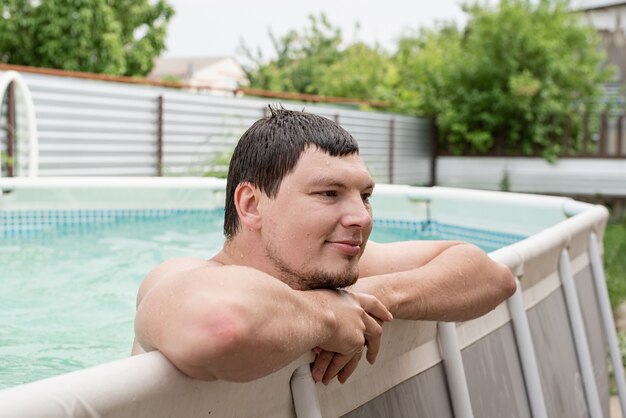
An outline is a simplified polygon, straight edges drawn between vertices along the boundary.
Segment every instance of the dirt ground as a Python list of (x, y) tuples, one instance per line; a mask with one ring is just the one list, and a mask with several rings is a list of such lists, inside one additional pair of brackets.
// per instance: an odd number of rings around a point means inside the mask
[(610, 400), (610, 418), (623, 418), (617, 396), (612, 396)]

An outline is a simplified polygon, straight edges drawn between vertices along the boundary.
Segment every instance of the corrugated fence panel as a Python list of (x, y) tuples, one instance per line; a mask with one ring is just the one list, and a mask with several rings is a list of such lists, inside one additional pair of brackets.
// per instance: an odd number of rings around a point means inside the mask
[(156, 127), (158, 91), (144, 87), (99, 81), (64, 78), (25, 74), (24, 77), (31, 91), (35, 105), (40, 148), (40, 161), (39, 172), (41, 176), (89, 175), (154, 175), (156, 171)]
[(561, 159), (552, 165), (541, 158), (456, 157), (439, 157), (437, 163), (437, 173), (438, 185), (443, 186), (495, 190), (506, 189), (516, 192), (593, 195), (616, 196), (626, 196), (626, 159)]
[(431, 162), (431, 144), (430, 139), (432, 134), (431, 129), (431, 121), (424, 119), (419, 119), (404, 117), (396, 117), (394, 128), (395, 135), (394, 148), (394, 183), (405, 184), (409, 183), (413, 184), (426, 185), (430, 184)]
[(194, 95), (184, 92), (175, 91), (164, 95), (164, 169), (166, 174), (201, 175), (206, 172), (225, 173), (227, 169), (227, 162), (239, 138), (250, 125), (264, 116), (265, 101), (250, 100)]
[[(219, 97), (166, 88), (90, 80), (67, 78), (26, 73), (22, 74), (31, 90), (35, 106), (39, 139), (40, 161), (39, 172), (40, 176), (135, 176), (152, 176), (158, 174), (159, 97), (162, 96), (162, 171), (164, 175), (202, 175), (208, 172), (219, 172), (226, 169), (229, 156), (242, 133), (253, 123), (267, 114), (267, 104), (276, 100), (251, 98)], [(285, 108), (316, 113), (338, 122), (359, 141), (362, 156), (377, 182), (389, 182), (392, 177), (395, 183), (424, 184), (429, 183), (430, 133), (430, 121), (379, 112), (366, 112), (332, 106), (287, 102)], [(0, 127), (0, 150), (6, 150), (6, 131)], [(393, 173), (390, 172), (390, 140), (393, 132)]]

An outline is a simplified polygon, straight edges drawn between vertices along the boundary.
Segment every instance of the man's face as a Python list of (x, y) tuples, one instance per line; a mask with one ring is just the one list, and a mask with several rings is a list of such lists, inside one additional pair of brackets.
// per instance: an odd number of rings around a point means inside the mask
[(276, 275), (292, 287), (298, 289), (308, 289), (324, 287), (334, 288), (352, 285), (358, 279), (358, 263), (372, 229), (372, 212), (368, 199), (375, 186), (361, 158), (356, 154), (340, 157), (333, 157), (315, 147), (309, 147), (302, 153), (294, 170), (283, 179), (277, 195), (273, 200), (264, 195), (259, 208), (262, 214), (262, 227), (261, 232), (265, 248), (265, 255)]

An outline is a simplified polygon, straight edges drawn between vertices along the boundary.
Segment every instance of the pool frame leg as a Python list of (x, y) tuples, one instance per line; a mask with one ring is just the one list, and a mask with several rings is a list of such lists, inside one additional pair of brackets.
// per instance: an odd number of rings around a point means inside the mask
[(314, 381), (311, 372), (309, 363), (296, 368), (291, 378), (290, 383), (293, 400), (295, 409), (296, 417), (301, 418), (322, 418), (321, 409)]
[(457, 336), (455, 323), (442, 322), (438, 322), (438, 336), (440, 347), (440, 351), (444, 367), (454, 415), (455, 418), (472, 418), (474, 417), (466, 378)]
[(510, 313), (522, 369), (531, 412), (533, 418), (547, 418), (548, 416), (540, 378), (538, 368), (535, 352), (523, 299), (521, 285), (516, 277), (517, 288), (514, 294), (507, 301), (508, 308)]
[(624, 369), (621, 354), (619, 348), (615, 324), (610, 303), (603, 266), (602, 259), (600, 255), (598, 240), (596, 235), (593, 231), (589, 236), (588, 241), (588, 251), (594, 283), (603, 325), (609, 348), (618, 394), (619, 401), (623, 417), (626, 413), (626, 384), (624, 376)]
[(560, 256), (559, 271), (571, 328), (573, 334), (577, 357), (582, 377), (584, 391), (588, 409), (591, 418), (602, 418), (603, 416), (597, 386), (595, 379), (587, 338), (573, 275), (571, 270), (569, 254), (567, 249), (563, 249)]

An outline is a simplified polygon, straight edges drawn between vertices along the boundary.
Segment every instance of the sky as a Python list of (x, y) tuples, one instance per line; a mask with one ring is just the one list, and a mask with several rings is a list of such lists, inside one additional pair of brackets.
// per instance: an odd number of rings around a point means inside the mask
[[(241, 57), (238, 48), (242, 41), (253, 49), (260, 47), (265, 57), (272, 56), (272, 48), (268, 32), (270, 28), (275, 35), (280, 36), (292, 29), (301, 29), (307, 25), (307, 16), (324, 12), (334, 26), (340, 27), (345, 41), (349, 43), (355, 40), (360, 40), (372, 45), (377, 43), (389, 51), (393, 50), (395, 40), (406, 28), (432, 27), (439, 21), (454, 21), (462, 25), (466, 19), (457, 0), (418, 1), (398, 0), (362, 0), (358, 1), (340, 0), (235, 0), (210, 1), (192, 0), (167, 0), (177, 12), (168, 25), (166, 57), (197, 57), (228, 56)], [(360, 27), (355, 38), (355, 25), (358, 21)]]

